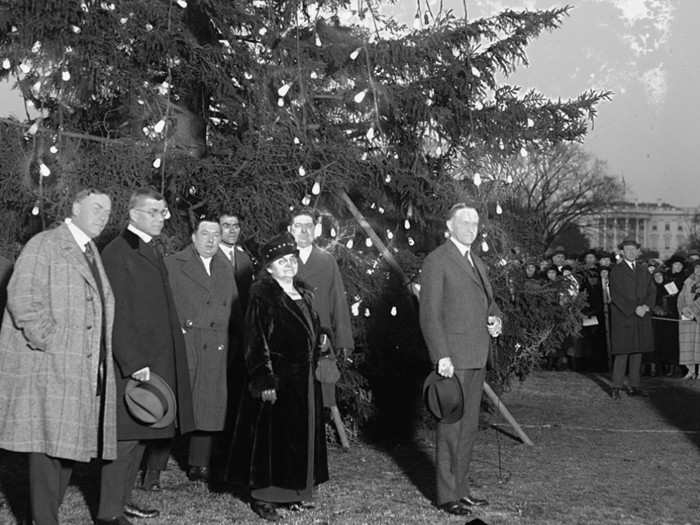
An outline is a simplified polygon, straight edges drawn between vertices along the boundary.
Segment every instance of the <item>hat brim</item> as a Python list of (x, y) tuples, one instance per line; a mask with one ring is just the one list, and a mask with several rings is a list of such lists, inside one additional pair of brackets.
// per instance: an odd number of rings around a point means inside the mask
[[(168, 383), (158, 374), (151, 372), (150, 378), (147, 382), (143, 382), (130, 378), (125, 385), (124, 396), (124, 400), (127, 408), (132, 418), (140, 424), (154, 428), (164, 428), (172, 424), (175, 420), (177, 409), (177, 403), (175, 395)], [(165, 410), (162, 416), (154, 421), (144, 414), (143, 407), (139, 406), (132, 397), (131, 394), (138, 387), (146, 383), (159, 393), (158, 397), (164, 401), (166, 406)]]
[(457, 422), (462, 418), (464, 411), (464, 397), (462, 387), (459, 379), (455, 376), (448, 378), (441, 376), (433, 370), (428, 376), (424, 382), (423, 389), (423, 396), (426, 406), (430, 413), (442, 423), (448, 424)]

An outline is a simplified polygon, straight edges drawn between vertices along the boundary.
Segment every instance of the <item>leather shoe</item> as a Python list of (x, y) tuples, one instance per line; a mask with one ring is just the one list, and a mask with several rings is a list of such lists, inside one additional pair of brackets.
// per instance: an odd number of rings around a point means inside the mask
[(253, 500), (251, 503), (251, 509), (262, 518), (268, 521), (277, 521), (281, 520), (282, 516), (277, 512), (276, 505), (271, 503), (266, 502), (257, 500)]
[(620, 395), (621, 388), (615, 387), (613, 387), (611, 391), (611, 398), (614, 400), (620, 400), (621, 396)]
[(124, 508), (124, 514), (128, 517), (145, 519), (152, 518), (156, 517), (160, 515), (160, 511), (156, 509), (144, 509), (137, 506), (133, 504), (126, 504)]
[(119, 516), (111, 519), (97, 519), (95, 522), (96, 525), (133, 525), (133, 523), (123, 516)]
[(197, 466), (191, 466), (188, 471), (187, 477), (191, 481), (198, 481), (207, 482), (210, 477), (210, 471), (209, 467)]
[(479, 498), (469, 495), (461, 498), (460, 501), (470, 507), (485, 506), (489, 504), (488, 500), (481, 498)]
[(626, 390), (628, 395), (631, 396), (645, 397), (649, 397), (649, 396), (648, 392), (638, 387), (628, 387)]
[(464, 516), (471, 514), (471, 510), (467, 505), (460, 501), (451, 501), (438, 505), (438, 508), (443, 511), (450, 514)]

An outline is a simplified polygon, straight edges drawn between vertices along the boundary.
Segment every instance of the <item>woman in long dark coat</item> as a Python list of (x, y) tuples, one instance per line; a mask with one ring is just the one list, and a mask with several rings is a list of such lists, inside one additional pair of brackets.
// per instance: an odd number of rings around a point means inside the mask
[(251, 288), (245, 323), (245, 358), (248, 377), (248, 388), (242, 399), (235, 428), (228, 468), (229, 480), (241, 482), (250, 489), (251, 507), (260, 517), (274, 522), (282, 518), (277, 510), (281, 505), (296, 511), (311, 500), (313, 487), (328, 480), (328, 472), (320, 384), (313, 376), (320, 351), (318, 342), (320, 334), (318, 318), (311, 306), (311, 292), (303, 283), (295, 279), (298, 266), (296, 244), (290, 236), (284, 234), (274, 238), (263, 247), (264, 269)]

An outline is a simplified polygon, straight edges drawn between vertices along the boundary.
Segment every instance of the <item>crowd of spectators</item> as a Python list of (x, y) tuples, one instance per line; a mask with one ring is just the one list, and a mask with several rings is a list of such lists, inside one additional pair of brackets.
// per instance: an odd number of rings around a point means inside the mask
[[(609, 275), (611, 268), (620, 261), (620, 254), (597, 249), (589, 249), (578, 255), (569, 254), (562, 247), (557, 247), (548, 256), (524, 261), (522, 268), (525, 285), (535, 289), (548, 288), (558, 291), (559, 302), (567, 297), (585, 293), (586, 305), (583, 309), (582, 329), (578, 336), (567, 338), (559, 349), (547, 357), (545, 365), (548, 369), (605, 372), (610, 370), (609, 340), (610, 332), (609, 306), (610, 302)], [(694, 267), (700, 275), (700, 250), (690, 250), (684, 253), (678, 252), (666, 260), (655, 258), (641, 258), (656, 284), (656, 299), (652, 314), (654, 333), (654, 352), (644, 356), (643, 374), (652, 376), (684, 377), (688, 379), (697, 379), (699, 372), (700, 356), (696, 359), (692, 343), (683, 345), (679, 341), (679, 326), (683, 326), (682, 321), (691, 321), (691, 311), (685, 317), (678, 305), (680, 299), (692, 302), (700, 292), (700, 285), (695, 285)], [(687, 327), (692, 332), (695, 327), (695, 322)], [(685, 352), (680, 347), (689, 348)]]

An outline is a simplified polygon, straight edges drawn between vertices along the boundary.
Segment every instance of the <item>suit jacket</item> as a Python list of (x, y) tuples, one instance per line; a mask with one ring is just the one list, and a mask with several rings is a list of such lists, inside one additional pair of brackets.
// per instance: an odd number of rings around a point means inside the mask
[[(637, 262), (634, 272), (624, 260), (613, 267), (610, 273), (611, 317), (611, 354), (645, 353), (653, 351), (654, 345), (651, 315), (655, 302), (656, 291), (652, 277), (649, 272), (646, 264)], [(635, 308), (640, 305), (647, 305), (650, 310), (642, 319), (635, 314)]]
[(490, 337), (487, 328), (487, 318), (491, 315), (501, 316), (500, 310), (494, 301), (493, 291), (487, 276), (487, 270), (480, 258), (473, 254), (474, 269), (465, 257), (461, 255), (457, 246), (449, 240), (428, 255), (423, 264), (419, 314), (420, 324), (432, 361), (436, 362), (441, 358), (450, 357), (456, 369), (478, 369), (485, 366), (488, 356)]
[(0, 448), (22, 452), (35, 452), (69, 460), (86, 461), (98, 457), (99, 399), (96, 395), (100, 348), (104, 343), (106, 354), (104, 377), (104, 415), (102, 421), (102, 458), (110, 460), (116, 458), (116, 440), (115, 389), (111, 337), (114, 315), (114, 297), (96, 248), (92, 245), (101, 282), (103, 301), (86, 257), (65, 224), (35, 236), (27, 243), (18, 259), (8, 287), (8, 302), (0, 334)]
[(131, 231), (125, 229), (104, 248), (102, 255), (106, 272), (110, 280), (116, 301), (116, 307), (113, 336), (114, 358), (117, 364), (117, 411), (118, 439), (123, 440), (155, 439), (173, 437), (175, 433), (175, 425), (159, 429), (144, 425), (132, 418), (124, 402), (124, 388), (131, 374), (146, 366), (159, 375), (169, 384), (176, 396), (178, 406), (176, 422), (182, 434), (194, 430), (194, 423), (188, 365), (184, 342), (164, 263), (154, 250)]
[(196, 429), (204, 431), (218, 431), (224, 428), (227, 404), (227, 371), (229, 344), (229, 323), (232, 305), (238, 295), (230, 262), (219, 249), (209, 262), (211, 275), (207, 274), (203, 262), (191, 244), (185, 249), (166, 258), (165, 262), (181, 328), (184, 334), (192, 393), (192, 399)]
[(336, 260), (331, 254), (313, 245), (309, 258), (306, 263), (299, 262), (297, 277), (312, 287), (313, 291), (313, 305), (320, 318), (321, 327), (331, 332), (334, 347), (354, 349), (351, 318), (344, 285)]

